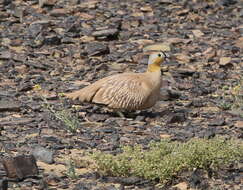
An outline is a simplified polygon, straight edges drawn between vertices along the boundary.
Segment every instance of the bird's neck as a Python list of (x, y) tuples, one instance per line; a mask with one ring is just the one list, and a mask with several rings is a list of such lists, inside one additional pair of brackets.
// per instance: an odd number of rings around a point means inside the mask
[(149, 64), (147, 70), (147, 72), (156, 72), (160, 71), (160, 64), (156, 64), (152, 63), (154, 64)]

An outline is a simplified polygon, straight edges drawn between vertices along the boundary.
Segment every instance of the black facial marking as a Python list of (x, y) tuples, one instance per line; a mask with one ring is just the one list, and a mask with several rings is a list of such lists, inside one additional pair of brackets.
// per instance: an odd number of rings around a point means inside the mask
[(165, 59), (168, 58), (164, 52), (162, 50), (163, 56), (164, 54)]

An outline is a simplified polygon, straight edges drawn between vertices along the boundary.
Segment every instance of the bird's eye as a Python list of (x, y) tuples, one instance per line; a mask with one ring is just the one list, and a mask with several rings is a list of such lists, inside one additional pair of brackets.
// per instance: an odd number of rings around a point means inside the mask
[(158, 54), (158, 57), (161, 57), (161, 54)]

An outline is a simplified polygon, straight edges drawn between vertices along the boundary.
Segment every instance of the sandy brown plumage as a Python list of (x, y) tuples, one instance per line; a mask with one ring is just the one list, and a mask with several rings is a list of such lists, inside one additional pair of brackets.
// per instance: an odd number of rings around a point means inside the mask
[(97, 81), (90, 85), (80, 90), (71, 93), (67, 93), (66, 96), (74, 100), (77, 99), (82, 102), (87, 102), (101, 104), (105, 105), (110, 108), (120, 110), (141, 110), (146, 109), (152, 107), (156, 103), (160, 96), (160, 91), (161, 81), (160, 79), (161, 75), (160, 68), (160, 64), (164, 59), (161, 54), (156, 53), (156, 55), (161, 55), (159, 58), (154, 55), (150, 57), (150, 63), (148, 67), (148, 71), (144, 73), (125, 73), (109, 76)]

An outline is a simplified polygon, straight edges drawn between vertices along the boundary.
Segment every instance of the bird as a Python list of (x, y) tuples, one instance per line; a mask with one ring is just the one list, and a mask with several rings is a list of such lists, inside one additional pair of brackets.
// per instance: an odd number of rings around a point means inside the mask
[(109, 76), (101, 79), (79, 90), (70, 93), (66, 93), (65, 96), (73, 100), (78, 100), (81, 102), (85, 102), (97, 104), (101, 104), (118, 112), (123, 111), (129, 111), (144, 110), (153, 107), (160, 98), (161, 78), (161, 72), (160, 65), (164, 62), (166, 58), (166, 54), (163, 52), (154, 52), (149, 55), (148, 64), (146, 72), (140, 73), (122, 73)]

